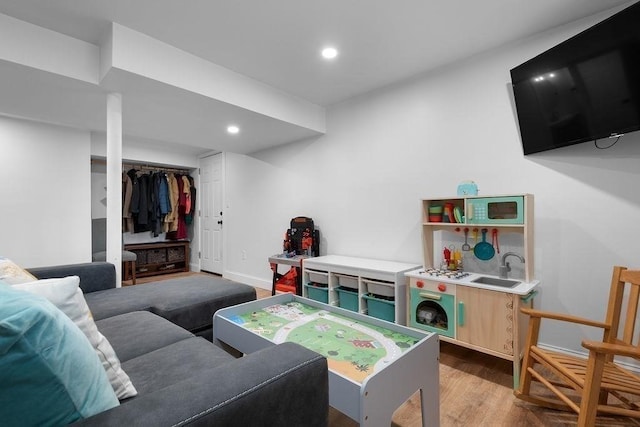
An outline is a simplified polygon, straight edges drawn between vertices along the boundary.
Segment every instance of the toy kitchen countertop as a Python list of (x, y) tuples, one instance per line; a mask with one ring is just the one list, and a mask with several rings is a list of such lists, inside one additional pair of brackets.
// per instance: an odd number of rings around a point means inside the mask
[(421, 279), (471, 287), (494, 291), (510, 293), (521, 295), (527, 295), (538, 286), (540, 282), (536, 280), (529, 282), (513, 278), (503, 279), (497, 276), (461, 271), (451, 271), (428, 268), (429, 269), (422, 268), (405, 273), (405, 275), (412, 278)]

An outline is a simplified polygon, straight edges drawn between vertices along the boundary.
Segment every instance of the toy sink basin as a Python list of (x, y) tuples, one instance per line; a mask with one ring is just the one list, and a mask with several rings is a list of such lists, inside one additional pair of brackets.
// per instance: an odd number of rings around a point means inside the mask
[(489, 285), (502, 287), (507, 288), (512, 288), (521, 283), (520, 281), (483, 276), (477, 278), (470, 281), (476, 283)]

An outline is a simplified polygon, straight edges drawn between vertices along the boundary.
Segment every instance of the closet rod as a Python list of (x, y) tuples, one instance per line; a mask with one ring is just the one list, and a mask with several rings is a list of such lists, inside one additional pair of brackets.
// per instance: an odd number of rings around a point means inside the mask
[(176, 168), (155, 166), (140, 164), (131, 164), (123, 163), (122, 167), (123, 171), (127, 171), (131, 169), (138, 170), (148, 171), (167, 172), (171, 172), (189, 175), (191, 171), (187, 169)]
[[(154, 166), (147, 164), (123, 163), (122, 166), (123, 171), (127, 171), (131, 169), (141, 170), (156, 171), (174, 172), (183, 174), (190, 175), (192, 170), (187, 168), (174, 168), (170, 167)], [(91, 159), (91, 164), (100, 164), (105, 165), (107, 164), (106, 160), (100, 159)]]

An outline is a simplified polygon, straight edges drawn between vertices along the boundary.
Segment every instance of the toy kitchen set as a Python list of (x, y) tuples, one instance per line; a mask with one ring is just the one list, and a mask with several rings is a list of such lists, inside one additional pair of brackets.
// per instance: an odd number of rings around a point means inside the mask
[(534, 266), (533, 241), (533, 194), (489, 196), (479, 196), (461, 191), (459, 186), (458, 197), (422, 200), (422, 228), (424, 268), (404, 273), (409, 278), (407, 326), (439, 334), (442, 340), (513, 361), (514, 387), (518, 385), (521, 354), (528, 318), (520, 313), (521, 307), (531, 307), (539, 282), (533, 279)]

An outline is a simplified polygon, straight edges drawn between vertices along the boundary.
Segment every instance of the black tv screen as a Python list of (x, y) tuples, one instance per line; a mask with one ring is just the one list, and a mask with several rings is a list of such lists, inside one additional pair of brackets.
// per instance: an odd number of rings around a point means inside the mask
[(626, 133), (640, 129), (640, 1), (618, 13), (511, 70), (511, 76), (523, 150), (525, 155)]

